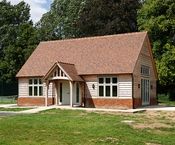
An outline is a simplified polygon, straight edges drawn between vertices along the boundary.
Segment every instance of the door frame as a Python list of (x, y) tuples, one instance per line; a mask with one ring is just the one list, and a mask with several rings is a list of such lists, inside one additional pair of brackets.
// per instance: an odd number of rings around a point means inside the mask
[(141, 78), (141, 101), (143, 106), (150, 105), (150, 79), (148, 78)]
[[(57, 104), (60, 105), (70, 105), (70, 89), (69, 87), (69, 92), (65, 93), (68, 94), (69, 94), (69, 96), (64, 94), (64, 91), (68, 91), (63, 89), (66, 89), (64, 87), (65, 82), (66, 83), (68, 83), (68, 88), (69, 86), (69, 82), (64, 80), (60, 81), (58, 81), (57, 84), (57, 89), (56, 87), (57, 93), (57, 97), (56, 95), (57, 99)], [(69, 103), (68, 104), (63, 102), (65, 98), (66, 96), (69, 100)], [(62, 103), (60, 100), (61, 96), (62, 98)], [(61, 89), (62, 89), (62, 93), (60, 93), (60, 90)], [(60, 89), (60, 85), (61, 83), (62, 85), (62, 86)]]

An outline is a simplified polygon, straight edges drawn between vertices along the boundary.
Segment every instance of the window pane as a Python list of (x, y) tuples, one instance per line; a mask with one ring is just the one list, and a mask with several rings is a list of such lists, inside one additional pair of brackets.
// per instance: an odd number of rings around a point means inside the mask
[(104, 87), (103, 86), (99, 86), (99, 96), (104, 96)]
[(29, 84), (32, 84), (33, 82), (33, 80), (31, 79), (29, 79)]
[(33, 90), (31, 85), (29, 88), (29, 96), (32, 96), (32, 90)]
[(42, 84), (42, 82), (40, 78), (39, 80), (39, 84)]
[(104, 78), (99, 78), (99, 83), (102, 84), (104, 83)]
[(117, 86), (113, 86), (112, 89), (113, 93), (112, 91), (112, 96), (117, 96)]
[(117, 78), (115, 77), (113, 78), (112, 79), (112, 83), (117, 83)]
[(38, 80), (36, 79), (34, 79), (34, 84), (38, 84)]
[(106, 96), (110, 96), (110, 86), (106, 86)]
[(110, 78), (106, 78), (106, 83), (109, 84), (110, 82)]
[(38, 92), (37, 94), (38, 88), (36, 85), (34, 88), (34, 96), (37, 96)]
[(43, 87), (41, 85), (39, 88), (39, 96), (43, 96)]

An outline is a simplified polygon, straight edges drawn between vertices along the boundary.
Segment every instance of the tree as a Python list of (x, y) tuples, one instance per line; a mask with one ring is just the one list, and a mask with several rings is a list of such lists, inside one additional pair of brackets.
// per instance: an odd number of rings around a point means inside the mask
[(77, 28), (79, 28), (79, 33), (80, 37), (85, 36), (104, 35), (122, 33), (129, 32), (133, 32), (137, 31), (137, 9), (138, 9), (140, 5), (139, 0), (90, 0), (86, 0), (83, 8), (81, 11), (79, 18), (77, 22)]
[(76, 37), (92, 36), (97, 35), (113, 34), (120, 33), (137, 31), (137, 10), (139, 7), (139, 0), (82, 0), (55, 0), (52, 4), (51, 9), (48, 13), (45, 14), (37, 25), (39, 32), (41, 40), (47, 40), (60, 39)]
[(16, 5), (11, 5), (11, 3), (6, 1), (7, 0), (4, 0), (0, 2), (0, 8), (1, 6), (0, 13), (0, 70), (2, 75), (0, 76), (0, 80), (7, 83), (11, 83), (15, 81), (15, 76), (16, 74), (24, 63), (25, 61), (33, 50), (38, 42), (36, 35), (36, 30), (33, 26), (33, 22), (29, 20), (30, 16), (30, 7), (24, 2), (23, 1)]
[(50, 11), (43, 15), (43, 16), (36, 26), (38, 28), (38, 32), (40, 40), (50, 40), (59, 39), (70, 38), (75, 37), (77, 33), (76, 22), (76, 21), (78, 17), (82, 6), (83, 6), (83, 1), (85, 0), (54, 0), (51, 6), (51, 7)]
[(144, 30), (148, 31), (149, 34), (151, 38), (153, 47), (153, 53), (156, 60), (157, 69), (158, 69), (159, 80), (160, 84), (165, 85), (175, 85), (175, 54), (174, 56), (175, 50), (175, 4), (174, 0), (146, 0), (143, 4), (142, 8), (138, 11), (138, 21), (139, 29), (140, 31)]

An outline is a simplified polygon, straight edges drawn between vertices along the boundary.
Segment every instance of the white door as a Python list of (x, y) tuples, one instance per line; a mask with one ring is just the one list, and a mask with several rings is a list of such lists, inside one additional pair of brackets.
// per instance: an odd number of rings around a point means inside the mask
[(70, 105), (70, 91), (69, 82), (67, 81), (61, 81), (63, 82), (59, 82), (58, 88), (58, 92), (59, 96), (58, 94), (59, 98), (58, 96), (59, 104), (62, 105)]
[(150, 83), (149, 79), (141, 79), (141, 91), (142, 105), (149, 105), (150, 103)]

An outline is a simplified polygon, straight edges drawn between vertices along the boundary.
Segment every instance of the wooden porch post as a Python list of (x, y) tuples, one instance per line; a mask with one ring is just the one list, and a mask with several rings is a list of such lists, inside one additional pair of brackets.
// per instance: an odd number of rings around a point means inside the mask
[(48, 106), (48, 95), (49, 83), (50, 82), (46, 81), (46, 89), (45, 102), (45, 106)]
[(58, 105), (58, 82), (55, 82), (55, 105)]
[(71, 81), (69, 81), (70, 87), (70, 106), (73, 107), (73, 82)]

